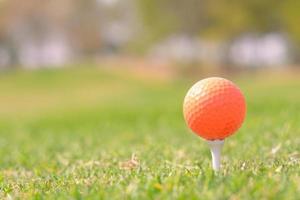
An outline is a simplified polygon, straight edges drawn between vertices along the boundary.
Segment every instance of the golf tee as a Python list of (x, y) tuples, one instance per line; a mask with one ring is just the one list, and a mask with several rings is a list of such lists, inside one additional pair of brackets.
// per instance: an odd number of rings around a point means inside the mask
[(221, 152), (224, 142), (224, 140), (215, 140), (211, 141), (208, 141), (208, 142), (210, 149), (212, 157), (212, 166), (214, 171), (219, 171), (221, 162)]

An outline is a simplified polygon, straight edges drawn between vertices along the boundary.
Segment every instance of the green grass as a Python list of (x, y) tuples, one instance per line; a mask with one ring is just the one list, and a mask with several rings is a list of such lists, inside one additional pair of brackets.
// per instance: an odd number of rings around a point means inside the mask
[[(217, 175), (211, 170), (210, 154), (206, 143), (187, 129), (182, 116), (182, 101), (187, 90), (195, 80), (174, 79), (170, 80), (159, 80), (143, 79), (136, 76), (91, 68), (74, 68), (61, 70), (25, 71), (8, 72), (0, 75), (0, 198), (27, 199), (297, 199), (300, 192), (300, 79), (296, 76), (289, 77), (276, 75), (269, 77), (258, 76), (234, 78), (246, 95), (248, 110), (246, 121), (237, 134), (226, 140), (223, 150), (222, 170)], [(138, 158), (135, 167), (127, 166), (133, 154)]]

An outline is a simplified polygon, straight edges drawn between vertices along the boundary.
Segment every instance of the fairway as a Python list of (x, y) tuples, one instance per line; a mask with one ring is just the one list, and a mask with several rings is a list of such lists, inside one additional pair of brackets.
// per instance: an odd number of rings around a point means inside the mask
[(0, 198), (27, 199), (300, 199), (300, 78), (295, 75), (265, 75), (226, 77), (237, 83), (245, 95), (247, 103), (247, 115), (243, 126), (236, 134), (226, 140), (223, 150), (222, 167), (219, 174), (214, 174), (211, 168), (211, 159), (209, 149), (205, 141), (191, 132), (184, 122), (182, 111), (183, 98), (192, 84), (205, 77), (191, 78), (174, 77), (166, 79), (134, 75), (121, 70), (115, 71), (93, 67), (87, 68), (80, 67), (51, 70), (23, 71), (19, 70), (6, 72), (0, 75)]

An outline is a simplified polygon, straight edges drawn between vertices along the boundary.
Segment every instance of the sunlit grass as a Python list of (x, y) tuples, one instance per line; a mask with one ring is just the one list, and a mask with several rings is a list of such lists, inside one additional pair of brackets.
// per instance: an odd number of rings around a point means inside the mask
[[(297, 199), (297, 195), (300, 191), (300, 130), (299, 126), (300, 94), (300, 79), (295, 75), (290, 77), (274, 75), (267, 78), (262, 76), (238, 78), (234, 78), (244, 92), (247, 99), (248, 113), (245, 123), (238, 133), (226, 141), (224, 147), (222, 169), (218, 175), (211, 172), (209, 151), (205, 142), (193, 134), (186, 128), (182, 115), (182, 101), (186, 91), (195, 80), (174, 79), (166, 81), (140, 78), (132, 75), (95, 68), (71, 68), (59, 70), (33, 71), (26, 72), (22, 71), (12, 72), (0, 75), (0, 129), (1, 133), (0, 144), (0, 190), (3, 198), (38, 199), (97, 199), (101, 198), (112, 199), (262, 199)], [(134, 153), (135, 159), (131, 160)]]

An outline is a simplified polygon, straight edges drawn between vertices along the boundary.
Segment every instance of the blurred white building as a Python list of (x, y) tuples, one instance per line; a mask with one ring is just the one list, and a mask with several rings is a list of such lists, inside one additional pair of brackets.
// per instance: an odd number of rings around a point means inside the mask
[(200, 59), (201, 46), (199, 45), (199, 41), (194, 38), (184, 35), (174, 35), (172, 36), (171, 36), (165, 40), (157, 44), (151, 49), (150, 48), (149, 56), (154, 59), (165, 60), (184, 63), (184, 62), (188, 62), (198, 60)]
[(241, 36), (230, 43), (222, 43), (191, 37), (184, 35), (174, 35), (155, 45), (150, 51), (150, 57), (156, 59), (172, 61), (181, 63), (194, 62), (198, 62), (212, 64), (217, 64), (228, 63), (234, 66), (249, 67), (269, 67), (282, 66), (289, 61), (289, 45), (286, 39), (281, 35), (277, 33), (271, 33), (260, 36), (250, 35)]
[(6, 68), (10, 63), (11, 57), (7, 49), (3, 48), (0, 47), (0, 69), (2, 68)]
[(63, 35), (58, 35), (52, 34), (54, 35), (48, 34), (50, 35), (46, 35), (45, 39), (38, 41), (36, 39), (28, 37), (26, 40), (23, 40), (18, 43), (18, 55), (19, 63), (21, 63), (23, 67), (32, 69), (36, 68), (47, 67), (51, 66), (52, 67), (58, 67), (64, 64), (70, 60), (72, 55), (72, 50), (66, 39), (65, 39)]
[(265, 35), (259, 36), (247, 35), (239, 38), (234, 41), (231, 45), (229, 49), (229, 58), (233, 64), (238, 66), (259, 67), (267, 67), (282, 66), (288, 62), (289, 58), (289, 46), (287, 41), (282, 35), (275, 33), (271, 33)]

